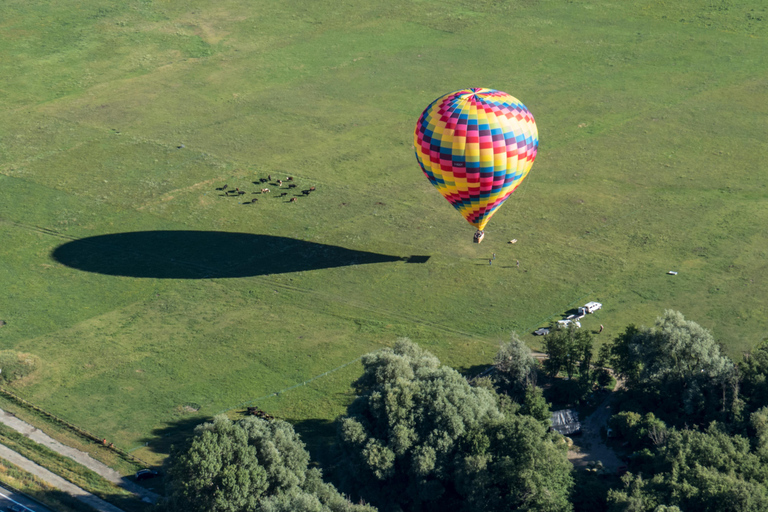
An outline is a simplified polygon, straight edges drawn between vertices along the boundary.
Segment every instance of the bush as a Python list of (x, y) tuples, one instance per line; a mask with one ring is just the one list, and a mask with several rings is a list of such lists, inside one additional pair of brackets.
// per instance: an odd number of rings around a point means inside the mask
[(0, 381), (7, 383), (12, 383), (29, 375), (36, 371), (39, 366), (38, 358), (30, 354), (19, 353), (9, 350), (0, 351)]

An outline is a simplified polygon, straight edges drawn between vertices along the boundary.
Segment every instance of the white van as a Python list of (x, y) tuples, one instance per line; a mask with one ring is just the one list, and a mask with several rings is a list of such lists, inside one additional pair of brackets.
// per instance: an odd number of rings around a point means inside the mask
[(579, 314), (583, 316), (585, 314), (589, 313), (593, 313), (598, 310), (602, 308), (602, 304), (597, 302), (590, 302), (579, 308)]

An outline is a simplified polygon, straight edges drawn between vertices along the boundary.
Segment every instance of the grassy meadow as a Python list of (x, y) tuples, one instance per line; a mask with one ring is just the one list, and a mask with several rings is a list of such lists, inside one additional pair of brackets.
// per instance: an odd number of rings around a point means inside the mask
[[(35, 2), (7, 0), (0, 18), (0, 277), (0, 349), (35, 355), (40, 369), (12, 385), (21, 396), (151, 462), (162, 461), (172, 441), (202, 419), (252, 401), (270, 413), (295, 422), (310, 442), (332, 433), (331, 422), (348, 404), (360, 365), (356, 362), (300, 387), (273, 395), (408, 336), (462, 371), (490, 362), (499, 342), (516, 329), (536, 349), (539, 342), (529, 331), (592, 299), (605, 307), (583, 321), (585, 329), (605, 325), (604, 338), (618, 334), (628, 322), (649, 325), (667, 307), (711, 329), (735, 359), (766, 337), (768, 326), (768, 168), (768, 9), (760, 0), (641, 1), (300, 1), (292, 2), (104, 0)], [(528, 179), (489, 223), (483, 244), (471, 244), (473, 230), (425, 180), (412, 154), (413, 127), (423, 108), (445, 92), (479, 86), (500, 89), (521, 99), (537, 119), (540, 151)], [(298, 186), (285, 198), (276, 193), (252, 195), (270, 173), (275, 179), (293, 176)], [(287, 198), (310, 185), (318, 190), (290, 205)], [(241, 198), (222, 195), (223, 184), (249, 192)]]

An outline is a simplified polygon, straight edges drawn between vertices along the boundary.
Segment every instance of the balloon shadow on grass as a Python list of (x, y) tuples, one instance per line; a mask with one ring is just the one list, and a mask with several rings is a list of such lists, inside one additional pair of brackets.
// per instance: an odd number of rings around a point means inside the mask
[(102, 235), (75, 240), (56, 247), (51, 256), (61, 264), (80, 270), (108, 275), (147, 278), (174, 279), (233, 278), (297, 272), (355, 265), (404, 261), (411, 263), (425, 263), (430, 256), (398, 256), (374, 253), (277, 236), (213, 231), (145, 231)]

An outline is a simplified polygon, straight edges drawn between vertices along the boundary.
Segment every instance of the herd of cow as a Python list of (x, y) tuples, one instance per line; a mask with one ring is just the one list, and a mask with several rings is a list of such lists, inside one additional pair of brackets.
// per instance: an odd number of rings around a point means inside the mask
[[(262, 185), (267, 184), (271, 186), (275, 186), (282, 190), (283, 184), (287, 182), (287, 189), (293, 189), (297, 187), (292, 176), (287, 177), (285, 180), (278, 179), (274, 181), (272, 176), (269, 174), (267, 178), (261, 178), (257, 181), (251, 182), (255, 185)], [(221, 195), (229, 197), (239, 197), (248, 193), (238, 188), (231, 189), (227, 183), (215, 190), (225, 192)], [(287, 201), (293, 203), (297, 202), (298, 197), (308, 196), (317, 189), (314, 185), (309, 188), (301, 191), (301, 195), (295, 195)], [(271, 192), (269, 188), (262, 188), (257, 192), (252, 192), (252, 194), (267, 194)], [(258, 202), (259, 198), (252, 198), (251, 200), (241, 203), (246, 205)], [(272, 197), (283, 197), (287, 196), (289, 192), (280, 192), (279, 195)]]

